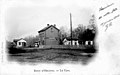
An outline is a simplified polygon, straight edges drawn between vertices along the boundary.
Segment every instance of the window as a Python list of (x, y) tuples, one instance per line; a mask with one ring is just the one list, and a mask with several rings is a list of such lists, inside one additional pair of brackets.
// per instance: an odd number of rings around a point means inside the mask
[(71, 42), (69, 42), (69, 45), (71, 45)]
[(21, 42), (19, 42), (19, 45), (21, 45)]
[(75, 45), (77, 45), (77, 42), (75, 42)]
[(91, 41), (88, 41), (88, 45), (91, 45)]
[(25, 48), (26, 44), (25, 41), (24, 43), (23, 41), (22, 44)]
[(44, 37), (44, 33), (42, 33), (42, 37)]
[(53, 28), (51, 28), (51, 32), (53, 32)]

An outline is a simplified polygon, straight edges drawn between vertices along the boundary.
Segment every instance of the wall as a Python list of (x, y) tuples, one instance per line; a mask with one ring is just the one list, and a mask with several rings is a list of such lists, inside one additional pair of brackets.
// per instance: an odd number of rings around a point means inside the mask
[[(24, 47), (24, 43), (23, 45), (24, 42), (26, 45), (26, 41), (24, 40), (21, 40), (17, 41), (17, 47)], [(20, 43), (20, 44), (19, 45), (19, 43)]]
[(44, 44), (45, 40), (45, 32), (40, 32), (39, 34), (40, 40), (39, 38), (40, 43), (39, 41), (40, 45), (44, 45), (45, 43)]
[[(51, 27), (50, 28), (46, 30), (46, 35), (45, 44), (48, 45), (59, 45), (59, 31), (53, 27)], [(52, 30), (50, 29), (52, 28)]]

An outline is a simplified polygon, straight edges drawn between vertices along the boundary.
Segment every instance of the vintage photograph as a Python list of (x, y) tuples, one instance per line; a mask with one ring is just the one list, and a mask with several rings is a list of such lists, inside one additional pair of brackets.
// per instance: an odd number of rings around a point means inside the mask
[(0, 75), (119, 75), (120, 73), (120, 36), (119, 31), (120, 33), (120, 1), (118, 0), (2, 0), (0, 3), (0, 35), (1, 33), (0, 40)]
[(11, 61), (19, 62), (23, 63), (27, 62), (28, 63), (76, 63), (88, 64), (94, 57), (96, 55), (97, 51), (95, 40), (97, 32), (96, 24), (96, 20), (94, 12), (92, 9), (84, 7), (80, 7), (76, 5), (75, 7), (69, 6), (71, 7), (66, 8), (61, 6), (27, 6), (29, 7), (23, 6), (16, 6), (10, 7), (6, 13), (6, 26), (8, 33), (6, 41), (7, 53), (8, 60)]

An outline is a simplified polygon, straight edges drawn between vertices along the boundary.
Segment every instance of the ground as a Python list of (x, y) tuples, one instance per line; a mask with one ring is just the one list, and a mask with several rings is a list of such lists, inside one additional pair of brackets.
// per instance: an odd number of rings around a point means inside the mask
[[(67, 63), (71, 62), (75, 63), (80, 62), (84, 64), (87, 64), (95, 55), (96, 54), (95, 49), (92, 48), (86, 49), (81, 50), (83, 49), (65, 49), (67, 48), (63, 49), (59, 49), (61, 48), (57, 49), (51, 48), (47, 49), (35, 48), (25, 48), (21, 49), (11, 48), (13, 49), (9, 49), (8, 56), (9, 60), (20, 62), (24, 63), (25, 62), (32, 63), (30, 62), (35, 63), (33, 62), (38, 63)], [(13, 51), (10, 51), (11, 50)]]

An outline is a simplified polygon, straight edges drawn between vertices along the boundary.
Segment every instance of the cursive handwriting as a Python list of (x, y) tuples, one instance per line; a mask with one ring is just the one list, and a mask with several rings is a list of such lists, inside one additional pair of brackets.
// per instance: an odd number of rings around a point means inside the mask
[(113, 5), (115, 3), (112, 3), (104, 7), (99, 8), (99, 11), (101, 11)]
[(109, 22), (109, 23), (105, 25), (105, 32), (108, 28), (108, 27), (112, 26), (112, 22)]
[[(120, 14), (116, 14), (113, 12), (117, 12), (118, 8), (117, 7), (113, 7), (114, 3), (111, 3), (111, 4), (104, 6), (106, 7), (101, 7), (99, 8), (99, 12), (103, 12), (102, 13), (98, 18), (98, 20), (99, 20), (103, 19), (104, 23), (103, 21), (100, 25), (104, 27), (105, 27), (105, 32), (111, 25), (112, 27), (112, 21), (114, 20), (120, 16)], [(105, 9), (110, 8), (108, 11)], [(108, 19), (106, 19), (107, 16)], [(114, 17), (109, 17), (112, 16)], [(111, 7), (112, 7), (112, 8), (111, 9)], [(114, 14), (113, 15), (113, 13), (114, 13)], [(114, 15), (116, 16), (113, 16)]]
[(113, 8), (111, 12), (108, 12), (104, 14), (104, 15), (99, 17), (99, 19), (100, 19), (110, 14), (111, 14), (117, 10), (119, 10), (117, 8)]
[(115, 12), (117, 9), (118, 8), (114, 8), (111, 13)]
[(108, 27), (112, 26), (112, 20), (113, 20), (119, 17), (120, 15), (119, 14), (115, 16), (107, 21), (101, 23), (100, 25), (105, 27), (105, 32), (108, 28)]

